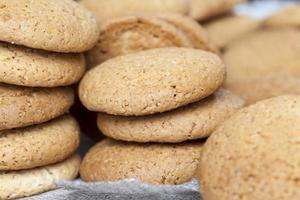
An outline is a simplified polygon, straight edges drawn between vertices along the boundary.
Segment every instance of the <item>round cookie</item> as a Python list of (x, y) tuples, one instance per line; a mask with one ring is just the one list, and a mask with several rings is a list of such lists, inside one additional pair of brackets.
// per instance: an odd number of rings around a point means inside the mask
[(283, 95), (294, 94), (300, 95), (300, 77), (296, 78), (288, 75), (278, 74), (271, 74), (263, 77), (245, 80), (235, 84), (230, 85), (226, 85), (227, 89), (242, 97), (246, 102), (247, 105), (252, 104), (258, 101), (269, 98)]
[(49, 122), (24, 128), (0, 131), (0, 171), (7, 170), (16, 170), (33, 168), (47, 165), (59, 162), (65, 159), (74, 153), (78, 149), (80, 138), (80, 129), (75, 119), (70, 116), (64, 116)]
[(10, 84), (23, 86), (36, 87), (53, 87), (70, 85), (78, 81), (82, 76), (85, 70), (85, 63), (84, 58), (82, 54), (69, 54), (55, 53), (32, 49), (21, 46), (12, 45), (7, 43), (0, 43), (0, 82)]
[(215, 128), (243, 106), (244, 101), (240, 98), (223, 89), (221, 89), (209, 97), (196, 103), (167, 112), (159, 114), (137, 117), (128, 117), (109, 115), (103, 113), (99, 113), (97, 122), (98, 126), (102, 133), (109, 137), (119, 140), (141, 142), (169, 142), (174, 143), (207, 137), (213, 132)]
[(282, 96), (262, 101), (239, 111), (232, 117), (220, 126), (209, 138), (205, 144), (202, 153), (197, 175), (200, 181), (201, 189), (204, 199), (209, 200), (232, 199), (240, 200), (244, 199), (267, 200), (265, 199), (279, 200), (283, 199), (296, 200), (300, 197), (299, 183), (300, 166), (300, 147), (299, 143), (300, 131), (300, 96), (291, 95), (289, 96)]
[(100, 23), (106, 20), (121, 17), (133, 15), (155, 14), (168, 13), (176, 13), (187, 14), (188, 10), (188, 2), (185, 0), (153, 0), (149, 1), (133, 0), (121, 0), (123, 1), (115, 0), (81, 0), (80, 3), (93, 12), (97, 18)]
[(95, 17), (87, 10), (76, 2), (69, 0), (40, 0), (36, 1), (26, 0), (2, 0), (0, 4), (0, 41), (27, 46), (32, 48), (41, 49), (58, 52), (82, 52), (92, 48), (97, 41), (99, 32), (97, 23)]
[(81, 101), (89, 110), (94, 111), (103, 112), (116, 115), (133, 115), (137, 116), (157, 113), (174, 109), (184, 105), (198, 101), (210, 95), (222, 85), (225, 77), (225, 67), (221, 59), (216, 55), (212, 53), (200, 50), (181, 48), (164, 48), (149, 50), (117, 57), (109, 60), (87, 72), (81, 82), (79, 88), (79, 96)]
[(14, 171), (7, 171), (9, 172), (1, 171), (0, 174), (0, 180), (1, 178), (0, 187), (0, 199), (13, 199), (25, 197), (30, 196), (44, 192), (48, 191), (55, 188), (58, 181), (63, 181), (72, 180), (77, 177), (80, 165), (80, 157), (77, 155), (75, 155), (60, 163), (55, 164), (38, 168), (28, 170)]
[(167, 23), (162, 20), (152, 17), (132, 16), (129, 17), (125, 17), (113, 19), (107, 21), (101, 25), (100, 30), (100, 35), (99, 40), (95, 47), (91, 50), (87, 52), (87, 59), (89, 67), (93, 67), (103, 62), (104, 61), (117, 56), (140, 51), (150, 49), (164, 47), (170, 47), (174, 46), (181, 47), (193, 47), (186, 35), (181, 31), (177, 29), (172, 25)]
[(91, 148), (84, 158), (80, 170), (80, 176), (85, 181), (112, 181), (133, 178), (152, 184), (180, 184), (191, 180), (194, 176), (195, 171), (197, 167), (200, 156), (203, 143), (199, 142), (175, 144), (162, 144), (148, 143), (144, 144), (121, 142), (106, 139)]
[(72, 89), (67, 87), (63, 88), (30, 88), (15, 86), (0, 84), (0, 130), (8, 129), (27, 126), (44, 122), (50, 120), (63, 114), (69, 110), (74, 101), (74, 93)]
[(223, 58), (227, 68), (227, 83), (231, 85), (236, 84), (244, 80), (263, 77), (267, 74), (274, 73), (282, 73), (298, 77), (300, 76), (300, 30), (289, 28), (284, 29), (275, 29), (261, 30), (250, 34), (237, 40), (229, 45), (225, 51)]
[(203, 21), (216, 16), (223, 14), (228, 11), (237, 4), (246, 1), (244, 0), (196, 0), (189, 0), (189, 16), (197, 20)]
[(300, 27), (300, 5), (298, 4), (294, 5), (291, 5), (277, 12), (268, 18), (264, 21), (264, 25), (267, 27), (280, 27), (293, 26)]
[(217, 46), (219, 49), (223, 48), (233, 41), (233, 40), (237, 39), (242, 36), (257, 29), (259, 29), (258, 28), (260, 24), (257, 20), (249, 16), (238, 15), (234, 15), (232, 16), (226, 16), (206, 23), (204, 27), (206, 28), (209, 38), (213, 44)]

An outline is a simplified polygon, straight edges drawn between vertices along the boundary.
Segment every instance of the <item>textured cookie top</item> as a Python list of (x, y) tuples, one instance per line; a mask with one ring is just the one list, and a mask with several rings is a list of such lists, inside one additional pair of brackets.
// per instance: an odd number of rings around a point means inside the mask
[(200, 156), (203, 143), (198, 142), (169, 145), (165, 144), (153, 144), (149, 143), (145, 144), (129, 143), (124, 143), (106, 139), (93, 147), (86, 155), (81, 166), (80, 171), (81, 178), (86, 181), (109, 181), (133, 178), (146, 182), (154, 184), (180, 184), (188, 181), (193, 178)]
[(20, 46), (11, 45), (7, 43), (0, 43), (0, 82), (17, 85), (35, 87), (50, 87), (63, 86), (72, 84), (76, 82), (80, 79), (83, 74), (85, 70), (85, 63), (83, 55), (79, 54), (71, 54), (55, 53), (32, 49)]
[(276, 29), (262, 30), (248, 35), (232, 43), (226, 50), (223, 57), (227, 68), (227, 82), (230, 84), (234, 84), (238, 81), (240, 81), (253, 78), (262, 77), (270, 73), (285, 73), (296, 76), (300, 76), (300, 70), (299, 66), (300, 62), (300, 30), (289, 28), (291, 29)]
[(194, 102), (198, 101), (208, 96), (218, 89), (223, 82), (225, 77), (225, 67), (221, 59), (215, 54), (200, 50), (181, 48), (164, 48), (160, 49), (155, 49), (117, 57), (107, 61), (100, 65), (88, 71), (82, 80), (79, 87), (79, 95), (82, 102), (89, 110), (103, 112), (118, 115), (144, 115), (167, 111)]
[(0, 170), (16, 170), (32, 168), (55, 163), (64, 160), (75, 152), (79, 145), (80, 129), (75, 119), (70, 116), (65, 116), (46, 123), (24, 128), (0, 131)]
[(202, 21), (215, 16), (220, 15), (228, 11), (234, 6), (239, 3), (246, 1), (244, 0), (190, 0), (189, 3), (189, 15), (194, 19)]
[(300, 25), (300, 5), (298, 4), (296, 5), (291, 5), (277, 12), (268, 18), (264, 21), (264, 25), (267, 27), (278, 27), (295, 26), (299, 27)]
[(223, 48), (233, 41), (234, 40), (250, 32), (255, 30), (259, 27), (260, 23), (255, 19), (249, 16), (238, 15), (234, 16), (228, 16), (214, 20), (204, 25), (208, 33), (210, 39), (212, 43), (216, 45), (219, 48)]
[(239, 200), (246, 199), (264, 200), (268, 199), (277, 200), (286, 199), (293, 200), (297, 200), (300, 195), (299, 183), (300, 167), (300, 147), (299, 143), (300, 135), (300, 96), (292, 96), (283, 96), (262, 101), (239, 111), (232, 117), (224, 123), (213, 133), (204, 146), (198, 172), (201, 184), (201, 188), (204, 199), (210, 200), (231, 199), (235, 199)]
[(23, 87), (0, 84), (0, 130), (22, 127), (34, 124), (38, 124), (47, 121), (63, 114), (70, 108), (74, 101), (74, 94), (72, 88), (27, 88)]
[(81, 0), (80, 3), (82, 4), (94, 13), (97, 18), (99, 22), (103, 22), (104, 20), (133, 15), (155, 14), (168, 13), (177, 13), (186, 14), (188, 11), (188, 2), (185, 0), (148, 0), (144, 1), (138, 0), (121, 0), (123, 1), (117, 0)]
[(60, 52), (83, 52), (93, 47), (97, 40), (99, 32), (96, 20), (92, 14), (82, 6), (71, 0), (2, 0), (0, 3), (0, 41), (18, 44), (34, 48)]
[(60, 163), (55, 164), (43, 167), (33, 169), (29, 170), (25, 170), (5, 172), (4, 171), (0, 172), (0, 177), (1, 181), (0, 186), (0, 199), (14, 199), (23, 197), (30, 196), (44, 192), (55, 188), (58, 181), (64, 181), (73, 180), (77, 175), (79, 170), (80, 162), (80, 157), (77, 155), (75, 155)]
[(150, 49), (164, 47), (193, 47), (192, 43), (188, 38), (183, 32), (172, 25), (162, 20), (153, 17), (139, 16), (132, 16), (128, 17), (124, 17), (108, 20), (100, 26), (100, 36), (98, 42), (94, 48), (87, 53), (87, 59), (89, 67), (93, 67), (103, 62), (104, 61), (117, 56), (140, 51)]
[(196, 103), (192, 104), (164, 113), (146, 116), (132, 117), (125, 116), (125, 117), (120, 116), (108, 115), (101, 112), (98, 116), (97, 122), (101, 132), (110, 137), (119, 140), (142, 142), (181, 142), (187, 140), (202, 138), (209, 136), (215, 128), (229, 117), (244, 105), (244, 101), (240, 98), (225, 90), (221, 89), (212, 95)]

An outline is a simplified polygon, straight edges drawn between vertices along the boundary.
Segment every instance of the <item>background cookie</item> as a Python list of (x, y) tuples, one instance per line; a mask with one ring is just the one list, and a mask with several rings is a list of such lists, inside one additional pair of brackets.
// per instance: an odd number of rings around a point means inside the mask
[(42, 49), (50, 51), (65, 52), (82, 52), (91, 48), (96, 42), (98, 38), (98, 28), (96, 20), (90, 12), (82, 6), (71, 0), (40, 0), (36, 1), (26, 0), (2, 0), (0, 4), (1, 11), (0, 14), (0, 41), (27, 46), (33, 48)]
[(63, 114), (70, 108), (74, 101), (74, 94), (71, 88), (27, 88), (23, 87), (0, 84), (0, 130), (22, 127), (30, 125), (37, 124), (47, 121)]
[(283, 96), (266, 100), (245, 108), (241, 110), (218, 128), (207, 141), (204, 146), (198, 171), (202, 194), (204, 199), (209, 200), (232, 199), (247, 199), (264, 200), (268, 199), (277, 200), (286, 199), (295, 200), (299, 198), (300, 194), (299, 186), (300, 162), (300, 147), (299, 143), (300, 131), (300, 96)]
[(153, 0), (149, 1), (149, 0), (145, 1), (137, 0), (121, 0), (123, 1), (115, 0), (81, 0), (80, 3), (86, 7), (94, 13), (97, 17), (98, 21), (102, 23), (104, 20), (127, 16), (132, 15), (149, 14), (172, 13), (177, 13), (186, 14), (188, 11), (188, 2), (185, 0)]
[(1, 178), (0, 187), (0, 199), (14, 199), (22, 197), (30, 196), (36, 194), (42, 193), (55, 188), (57, 181), (67, 180), (71, 180), (76, 178), (79, 170), (80, 162), (80, 156), (75, 155), (70, 158), (60, 163), (55, 164), (39, 168), (28, 170), (5, 172), (4, 171), (0, 172), (0, 180)]
[(161, 49), (155, 49), (117, 57), (106, 62), (88, 71), (82, 80), (79, 87), (79, 97), (83, 104), (91, 111), (105, 112), (109, 114), (122, 115), (144, 115), (167, 111), (194, 102), (198, 101), (208, 96), (222, 85), (225, 75), (225, 68), (221, 59), (216, 55), (205, 51), (182, 48), (163, 48)]
[(181, 142), (187, 140), (202, 138), (209, 136), (216, 127), (240, 108), (242, 107), (244, 103), (242, 99), (225, 90), (221, 89), (212, 95), (196, 103), (167, 112), (153, 115), (137, 117), (126, 117), (110, 115), (99, 113), (97, 123), (102, 133), (109, 137), (119, 140), (142, 142)]
[(186, 143), (170, 145), (162, 144), (150, 144), (124, 143), (106, 139), (93, 147), (86, 155), (80, 168), (80, 174), (82, 179), (86, 181), (109, 181), (132, 178), (138, 179), (142, 181), (154, 184), (178, 184), (186, 182), (193, 178), (201, 153), (202, 145), (199, 141), (194, 143)]
[(53, 53), (40, 50), (36, 50), (20, 46), (12, 45), (5, 43), (0, 43), (0, 82), (11, 84), (24, 86), (39, 87), (52, 87), (70, 85), (76, 82), (80, 79), (83, 74), (85, 70), (85, 63), (83, 55), (79, 54), (71, 54)]
[(300, 27), (300, 5), (298, 4), (296, 5), (291, 5), (279, 11), (268, 18), (264, 21), (264, 25), (267, 27), (276, 27), (295, 26)]
[(172, 25), (153, 17), (132, 16), (130, 17), (125, 17), (109, 20), (102, 24), (100, 30), (100, 35), (99, 40), (95, 47), (91, 50), (87, 52), (87, 59), (89, 67), (92, 67), (97, 65), (104, 61), (117, 56), (140, 51), (150, 49), (162, 47), (170, 47), (174, 46), (181, 47), (192, 47), (191, 43), (187, 36), (181, 31), (177, 29)]
[(65, 116), (46, 123), (24, 128), (0, 131), (0, 170), (15, 170), (32, 168), (51, 164), (62, 161), (74, 153), (78, 147), (80, 138), (79, 139), (80, 130), (78, 125), (74, 118), (70, 116)]

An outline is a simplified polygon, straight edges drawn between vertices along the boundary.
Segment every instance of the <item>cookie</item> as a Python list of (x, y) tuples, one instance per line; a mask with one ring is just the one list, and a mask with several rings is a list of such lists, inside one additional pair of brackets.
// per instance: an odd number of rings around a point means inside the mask
[(2, 0), (0, 4), (0, 41), (10, 42), (9, 43), (22, 45), (33, 48), (59, 52), (82, 52), (92, 48), (97, 41), (99, 32), (98, 26), (95, 18), (86, 8), (71, 0), (40, 0), (36, 1), (26, 0)]
[(237, 15), (232, 15), (230, 16), (226, 16), (206, 23), (204, 27), (205, 27), (208, 33), (209, 38), (214, 45), (221, 49), (225, 47), (229, 44), (234, 40), (250, 32), (254, 31), (259, 28), (260, 23), (255, 19), (249, 16)]
[(169, 142), (173, 143), (202, 138), (209, 136), (215, 128), (243, 106), (244, 102), (242, 99), (225, 90), (221, 89), (214, 94), (196, 103), (167, 112), (159, 114), (137, 117), (128, 117), (109, 115), (102, 113), (98, 114), (97, 124), (102, 133), (109, 137), (119, 140), (141, 142)]
[(244, 0), (196, 0), (190, 0), (189, 3), (189, 16), (197, 20), (203, 21), (208, 19), (225, 13), (231, 9), (236, 5), (239, 3), (246, 1)]
[(265, 199), (279, 200), (283, 199), (296, 200), (300, 197), (299, 183), (300, 165), (300, 147), (299, 143), (300, 133), (300, 96), (292, 95), (278, 97), (262, 101), (241, 110), (218, 128), (206, 142), (203, 149), (197, 174), (200, 181), (201, 189), (204, 199), (209, 200), (232, 199), (240, 200), (244, 199), (267, 200)]
[(189, 181), (193, 178), (200, 156), (203, 143), (199, 142), (175, 144), (171, 145), (150, 143), (144, 144), (120, 142), (112, 140), (106, 139), (91, 148), (84, 158), (80, 170), (80, 176), (85, 181), (112, 181), (133, 178), (152, 184), (180, 184)]
[(259, 78), (271, 73), (282, 73), (298, 77), (300, 76), (300, 30), (289, 28), (284, 29), (275, 29), (261, 30), (250, 34), (235, 41), (226, 48), (223, 58), (227, 68), (227, 83), (231, 85), (248, 79)]
[(64, 181), (71, 180), (75, 179), (78, 173), (80, 164), (80, 157), (77, 155), (75, 155), (60, 163), (55, 164), (38, 168), (28, 170), (12, 171), (0, 171), (0, 178), (1, 179), (0, 186), (0, 199), (13, 199), (30, 196), (44, 192), (48, 191), (55, 188), (58, 181)]
[(27, 126), (40, 123), (45, 122), (61, 115), (68, 111), (74, 101), (74, 94), (72, 88), (27, 88), (23, 87), (0, 84), (0, 130), (8, 129)]
[(100, 35), (99, 40), (95, 47), (87, 53), (87, 59), (89, 67), (93, 67), (103, 62), (104, 61), (117, 56), (140, 51), (150, 49), (164, 47), (170, 47), (174, 46), (181, 47), (192, 47), (192, 45), (187, 37), (183, 32), (171, 25), (161, 20), (152, 17), (133, 16), (129, 17), (125, 17), (109, 20), (102, 24), (100, 30)]
[(133, 0), (121, 0), (123, 1), (115, 0), (81, 0), (80, 3), (93, 12), (101, 24), (103, 21), (115, 18), (133, 15), (155, 14), (168, 13), (176, 13), (187, 14), (188, 10), (188, 2), (185, 0), (153, 0), (149, 1)]
[(149, 50), (117, 57), (109, 60), (87, 72), (80, 83), (79, 90), (79, 96), (82, 102), (89, 110), (94, 111), (103, 112), (116, 115), (133, 115), (137, 116), (157, 113), (174, 109), (200, 100), (210, 95), (222, 85), (225, 75), (225, 67), (221, 59), (216, 55), (212, 53), (200, 50), (181, 48), (163, 48), (157, 49)]
[(62, 161), (74, 153), (78, 149), (80, 138), (80, 129), (75, 119), (70, 116), (64, 116), (49, 122), (24, 128), (0, 131), (0, 171), (5, 170), (16, 170), (33, 168), (47, 165)]
[(292, 94), (296, 94), (300, 95), (300, 77), (296, 78), (288, 75), (278, 74), (270, 74), (263, 77), (245, 80), (235, 84), (230, 85), (226, 85), (227, 89), (242, 97), (246, 102), (247, 105), (252, 104), (258, 101), (269, 98), (278, 96)]
[(79, 54), (72, 54), (52, 53), (40, 50), (36, 50), (20, 46), (12, 45), (5, 43), (0, 43), (0, 82), (10, 84), (23, 86), (36, 87), (53, 87), (70, 85), (76, 83), (82, 76), (85, 70), (85, 63), (83, 55)]
[(298, 4), (294, 5), (291, 5), (277, 12), (268, 18), (264, 21), (264, 26), (269, 27), (282, 27), (293, 26), (300, 27), (300, 5)]

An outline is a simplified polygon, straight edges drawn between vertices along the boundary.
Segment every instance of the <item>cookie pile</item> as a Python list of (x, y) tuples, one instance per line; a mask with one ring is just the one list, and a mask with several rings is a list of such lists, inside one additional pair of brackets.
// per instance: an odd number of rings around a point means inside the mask
[(66, 114), (74, 101), (74, 90), (68, 86), (79, 81), (85, 70), (84, 56), (79, 53), (89, 49), (96, 43), (99, 31), (96, 21), (92, 14), (77, 3), (70, 0), (43, 0), (35, 1), (1, 0), (0, 5), (0, 141), (0, 199), (9, 199), (27, 196), (49, 190), (55, 187), (55, 182), (59, 180), (67, 180), (74, 179), (77, 175), (80, 162), (80, 158), (75, 153), (79, 145), (80, 128), (74, 118)]
[(119, 141), (107, 139), (94, 146), (85, 157), (80, 172), (81, 176), (85, 181), (115, 180), (127, 178), (135, 178), (152, 183), (158, 183), (179, 184), (192, 178), (200, 156), (200, 151), (203, 141), (186, 141), (208, 137), (217, 126), (236, 111), (243, 106), (243, 100), (229, 92), (220, 88), (225, 78), (225, 66), (219, 56), (207, 51), (174, 47), (148, 50), (121, 56), (111, 59), (93, 68), (86, 73), (79, 86), (79, 96), (83, 104), (91, 111), (99, 112), (97, 121), (99, 129), (108, 137)]

